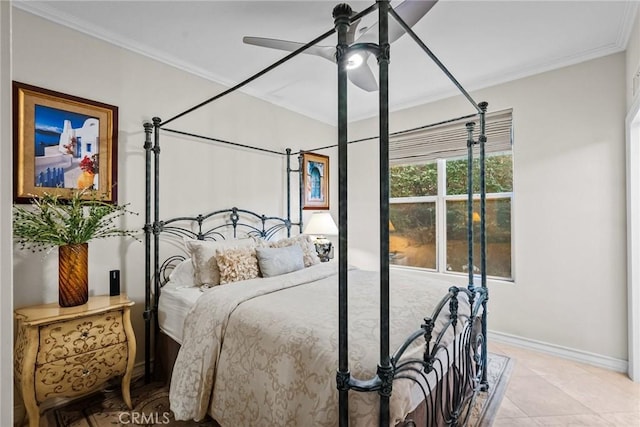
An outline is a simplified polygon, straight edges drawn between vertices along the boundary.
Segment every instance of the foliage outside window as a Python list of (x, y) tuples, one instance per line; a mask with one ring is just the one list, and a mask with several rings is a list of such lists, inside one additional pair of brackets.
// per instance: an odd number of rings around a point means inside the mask
[(420, 202), (418, 203), (396, 203), (390, 205), (390, 216), (391, 220), (390, 231), (390, 262), (394, 264), (401, 264), (432, 269), (436, 269), (437, 263), (436, 228), (436, 202)]
[(390, 168), (390, 181), (391, 187), (390, 191), (391, 197), (402, 197), (433, 196), (437, 195), (437, 166), (435, 162), (426, 164), (399, 166)]
[[(468, 268), (467, 233), (467, 159), (442, 159), (419, 165), (399, 165), (390, 167), (390, 260), (392, 264), (423, 268), (441, 272), (466, 273)], [(487, 156), (485, 177), (487, 193), (486, 214), (487, 246), (487, 276), (507, 279), (512, 279), (511, 205), (513, 186), (511, 153), (498, 153)], [(473, 173), (474, 187), (473, 229), (474, 237), (474, 270), (479, 272), (480, 262), (480, 228), (479, 169), (478, 159), (474, 159)]]

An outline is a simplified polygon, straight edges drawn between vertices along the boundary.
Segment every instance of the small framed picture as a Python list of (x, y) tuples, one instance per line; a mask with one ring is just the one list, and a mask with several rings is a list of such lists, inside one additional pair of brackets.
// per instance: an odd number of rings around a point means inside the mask
[(308, 210), (314, 209), (318, 210), (325, 209), (329, 209), (329, 156), (306, 152), (302, 154), (303, 182), (304, 186), (303, 209)]
[(96, 198), (113, 203), (117, 203), (117, 155), (118, 107), (37, 87), (13, 81), (14, 169), (14, 203), (24, 203), (45, 193), (57, 195), (64, 199), (69, 198), (74, 189), (87, 189), (85, 198)]

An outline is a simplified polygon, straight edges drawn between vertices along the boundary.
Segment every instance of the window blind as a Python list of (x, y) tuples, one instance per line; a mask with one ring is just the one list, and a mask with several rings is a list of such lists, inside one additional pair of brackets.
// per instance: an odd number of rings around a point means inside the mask
[[(398, 133), (391, 136), (389, 142), (389, 160), (391, 165), (422, 163), (441, 158), (450, 158), (467, 156), (467, 134), (466, 123), (475, 122), (473, 137), (474, 141), (478, 141), (480, 130), (479, 116), (474, 118), (464, 118), (444, 123)], [(485, 153), (510, 151), (512, 147), (512, 108), (486, 114), (486, 128), (485, 132), (487, 139), (485, 146)]]

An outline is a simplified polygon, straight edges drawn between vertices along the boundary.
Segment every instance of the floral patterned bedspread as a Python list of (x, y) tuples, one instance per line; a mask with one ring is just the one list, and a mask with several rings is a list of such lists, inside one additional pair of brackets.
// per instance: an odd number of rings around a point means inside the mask
[[(337, 267), (335, 263), (325, 263), (277, 277), (255, 279), (218, 286), (204, 292), (186, 318), (182, 345), (173, 370), (170, 391), (171, 408), (177, 420), (202, 419), (207, 412), (223, 426), (337, 426), (338, 411), (336, 382), (338, 334)], [(376, 272), (349, 270), (349, 338), (350, 370), (353, 376), (360, 379), (373, 378), (379, 360), (379, 276)], [(391, 350), (395, 350), (409, 334), (416, 330), (447, 292), (451, 283), (429, 281), (406, 272), (392, 270), (390, 290)], [(351, 426), (378, 426), (378, 393), (352, 393), (349, 400)], [(402, 420), (411, 410), (410, 381), (395, 381), (391, 402), (391, 425)], [(419, 358), (423, 347), (413, 349)]]

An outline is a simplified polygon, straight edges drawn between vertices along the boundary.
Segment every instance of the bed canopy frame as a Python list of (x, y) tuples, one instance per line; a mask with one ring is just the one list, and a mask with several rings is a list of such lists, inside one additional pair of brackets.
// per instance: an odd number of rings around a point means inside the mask
[[(292, 226), (297, 226), (302, 233), (302, 151), (294, 153), (288, 148), (283, 152), (238, 143), (169, 128), (170, 123), (245, 86), (335, 33), (337, 37), (336, 55), (338, 84), (338, 143), (308, 151), (338, 147), (339, 200), (338, 219), (339, 236), (338, 275), (339, 321), (336, 383), (339, 399), (339, 426), (349, 426), (349, 392), (379, 392), (379, 426), (388, 426), (390, 414), (389, 407), (394, 379), (407, 378), (408, 371), (428, 381), (425, 374), (435, 369), (438, 343), (445, 331), (434, 331), (434, 319), (445, 308), (449, 309), (449, 326), (458, 327), (458, 294), (466, 294), (470, 305), (469, 322), (462, 343), (452, 356), (460, 359), (460, 375), (453, 373), (453, 385), (446, 396), (437, 396), (430, 402), (443, 412), (446, 423), (450, 425), (466, 424), (468, 410), (478, 391), (487, 390), (487, 308), (488, 296), (486, 266), (487, 262), (485, 156), (487, 102), (477, 103), (444, 65), (393, 9), (388, 0), (376, 0), (375, 4), (359, 13), (354, 13), (348, 4), (339, 4), (333, 9), (334, 27), (276, 62), (234, 86), (164, 121), (157, 117), (144, 124), (145, 140), (145, 269), (145, 381), (150, 381), (152, 372), (150, 356), (153, 318), (157, 329), (157, 307), (165, 266), (159, 262), (160, 233), (166, 233), (200, 239), (220, 234), (219, 226), (207, 229), (203, 223), (212, 216), (224, 215), (231, 220), (223, 226), (232, 227), (234, 238), (238, 229), (248, 227), (249, 233), (266, 239), (285, 229), (288, 237)], [(467, 191), (468, 284), (464, 287), (451, 287), (434, 312), (434, 317), (424, 319), (424, 323), (392, 355), (389, 343), (390, 330), (389, 249), (389, 138), (415, 129), (389, 134), (389, 15), (393, 18), (448, 78), (475, 109), (476, 113), (453, 120), (477, 117), (479, 121), (479, 137), (473, 140), (474, 122), (467, 122)], [(267, 216), (236, 208), (220, 210), (203, 215), (160, 220), (159, 206), (160, 130), (174, 134), (286, 157), (287, 185), (286, 218)], [(347, 184), (348, 144), (373, 139), (379, 139), (380, 279), (380, 324), (379, 363), (376, 376), (369, 379), (359, 379), (352, 376), (349, 370), (348, 319), (348, 188)], [(349, 53), (364, 49), (377, 56), (379, 71), (379, 136), (348, 142), (347, 63)], [(473, 188), (473, 174), (474, 146), (479, 148), (480, 225), (480, 287), (474, 283)], [(351, 23), (378, 10), (379, 42), (347, 45), (347, 35)], [(299, 173), (298, 222), (291, 222), (291, 173)], [(402, 355), (413, 342), (424, 337), (426, 341), (424, 356), (421, 360), (401, 360)], [(243, 222), (241, 214), (262, 224), (257, 227)], [(298, 155), (298, 169), (291, 169), (291, 155)], [(177, 224), (185, 221), (198, 225), (185, 228)], [(429, 427), (435, 419), (432, 415), (424, 419)], [(433, 333), (437, 335), (436, 344), (430, 344)], [(474, 320), (477, 316), (480, 320), (480, 331)], [(416, 425), (410, 419), (404, 426)], [(466, 378), (460, 385), (458, 376)], [(425, 399), (428, 392), (421, 386)], [(440, 125), (436, 123), (422, 128)]]

